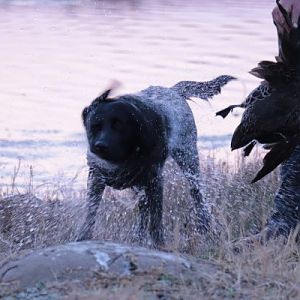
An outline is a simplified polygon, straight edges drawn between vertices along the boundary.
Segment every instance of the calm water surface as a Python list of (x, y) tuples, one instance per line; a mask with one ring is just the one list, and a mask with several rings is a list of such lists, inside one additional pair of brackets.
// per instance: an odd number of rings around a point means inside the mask
[(180, 1), (176, 0), (68, 1), (0, 1), (0, 99), (1, 105), (0, 128), (0, 184), (9, 184), (15, 166), (21, 161), (19, 184), (28, 182), (30, 165), (32, 168), (35, 182), (40, 183), (51, 181), (62, 174), (70, 179), (83, 167), (82, 185), (85, 177), (85, 139), (80, 117), (81, 109), (110, 84), (110, 79), (118, 79), (123, 85), (117, 93), (134, 92), (151, 85), (170, 86), (181, 80), (209, 80), (221, 74), (230, 74), (240, 78), (237, 82), (229, 84), (221, 95), (213, 99), (210, 104), (200, 100), (190, 104), (195, 115), (199, 137), (199, 148), (202, 153), (210, 149), (229, 149), (230, 134), (240, 119), (240, 113), (225, 120), (214, 118), (215, 112), (229, 104), (241, 102), (247, 94), (257, 84), (257, 80), (247, 73), (261, 59), (273, 59), (277, 51), (275, 28), (272, 23), (271, 11), (275, 1), (219, 0)]

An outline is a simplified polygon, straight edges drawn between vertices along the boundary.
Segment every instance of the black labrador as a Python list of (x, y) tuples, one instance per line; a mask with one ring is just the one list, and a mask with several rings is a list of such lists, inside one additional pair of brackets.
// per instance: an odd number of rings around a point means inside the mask
[(155, 248), (164, 243), (162, 222), (163, 202), (163, 191), (162, 170), (167, 157), (171, 156), (178, 164), (190, 185), (190, 192), (193, 199), (197, 218), (198, 228), (201, 233), (207, 232), (210, 226), (210, 215), (204, 205), (199, 186), (200, 173), (197, 146), (197, 132), (192, 112), (186, 100), (193, 96), (207, 100), (220, 92), (222, 87), (234, 77), (224, 75), (208, 82), (183, 81), (170, 88), (155, 86), (150, 87), (136, 94), (131, 94), (113, 98), (109, 97), (111, 90), (106, 91), (83, 110), (82, 117), (89, 145), (87, 156), (89, 169), (88, 186), (88, 206), (86, 219), (79, 233), (77, 241), (91, 239), (96, 217), (96, 213), (106, 185), (116, 189), (133, 188), (144, 191), (144, 195), (139, 201), (139, 238), (144, 239), (148, 225), (152, 242)]

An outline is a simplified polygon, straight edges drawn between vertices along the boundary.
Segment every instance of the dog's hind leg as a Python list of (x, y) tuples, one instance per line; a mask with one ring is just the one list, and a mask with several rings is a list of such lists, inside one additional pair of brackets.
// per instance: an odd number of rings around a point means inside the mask
[(197, 228), (200, 233), (206, 233), (210, 229), (211, 221), (211, 217), (209, 212), (205, 206), (202, 195), (200, 189), (200, 170), (198, 153), (196, 145), (193, 143), (188, 145), (189, 149), (181, 149), (179, 148), (172, 150), (171, 155), (176, 162), (179, 166), (188, 182), (190, 186), (190, 193), (194, 201), (194, 206), (197, 219)]
[(96, 172), (90, 168), (89, 173), (88, 181), (87, 208), (87, 214), (84, 222), (82, 226), (76, 239), (76, 241), (88, 240), (92, 238), (92, 234), (94, 227), (94, 223), (95, 225), (97, 211), (104, 191), (105, 186), (99, 177), (97, 177)]

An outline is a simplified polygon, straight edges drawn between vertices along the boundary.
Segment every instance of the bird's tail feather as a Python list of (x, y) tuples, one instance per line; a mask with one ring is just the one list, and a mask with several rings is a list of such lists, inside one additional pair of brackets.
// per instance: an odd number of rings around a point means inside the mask
[(295, 73), (295, 70), (284, 63), (282, 62), (261, 61), (258, 65), (258, 66), (251, 70), (249, 73), (272, 84), (287, 84), (291, 82), (294, 77)]
[(296, 1), (291, 6), (286, 8), (281, 4), (279, 0), (276, 0), (277, 6), (273, 12), (273, 20), (277, 29), (278, 39), (278, 46), (279, 50), (278, 55), (276, 58), (276, 62), (267, 61), (263, 61), (258, 64), (258, 66), (250, 71), (251, 74), (257, 77), (265, 80), (273, 84), (287, 84), (293, 80), (295, 76), (300, 75), (300, 2)]
[(233, 111), (234, 108), (241, 107), (241, 105), (231, 105), (226, 108), (222, 110), (217, 112), (216, 115), (217, 116), (221, 116), (222, 118), (226, 118), (229, 113)]
[(275, 144), (271, 149), (266, 155), (263, 160), (263, 166), (251, 183), (254, 183), (258, 181), (271, 172), (279, 165), (284, 161), (289, 158), (292, 153), (296, 147), (297, 143), (296, 139), (294, 140), (286, 141)]
[(277, 29), (278, 34), (278, 38), (279, 54), (276, 61), (282, 62), (288, 66), (295, 68), (299, 73), (300, 69), (300, 6), (298, 0), (293, 2), (293, 4), (288, 8), (283, 7), (279, 0), (276, 1), (278, 7), (273, 13), (273, 20)]

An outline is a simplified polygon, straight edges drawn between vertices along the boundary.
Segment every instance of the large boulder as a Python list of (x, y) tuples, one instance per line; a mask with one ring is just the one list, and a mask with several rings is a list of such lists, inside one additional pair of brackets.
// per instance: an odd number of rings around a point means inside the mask
[[(51, 294), (58, 296), (51, 299), (59, 299), (63, 296), (67, 296), (77, 291), (76, 295), (97, 290), (97, 285), (107, 289), (110, 285), (119, 286), (121, 281), (137, 283), (142, 277), (145, 281), (149, 280), (148, 285), (159, 283), (163, 285), (163, 290), (170, 289), (179, 291), (178, 287), (182, 285), (197, 289), (210, 280), (220, 269), (216, 264), (206, 261), (174, 254), (107, 242), (92, 241), (72, 243), (27, 252), (17, 257), (8, 259), (0, 265), (0, 295), (9, 299), (19, 299), (20, 292), (23, 299), (50, 299), (41, 297)], [(61, 283), (69, 288), (73, 282), (73, 288), (63, 289)], [(8, 298), (13, 296), (17, 298)]]

